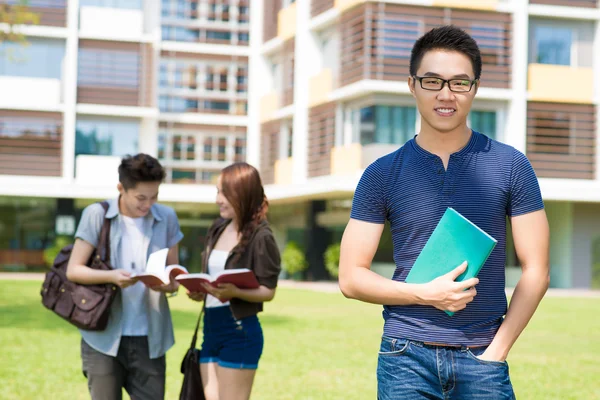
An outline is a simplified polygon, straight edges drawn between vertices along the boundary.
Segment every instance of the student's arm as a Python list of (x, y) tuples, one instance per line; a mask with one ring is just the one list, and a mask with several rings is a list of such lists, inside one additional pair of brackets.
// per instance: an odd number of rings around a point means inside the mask
[(370, 270), (371, 263), (379, 244), (380, 238), (384, 228), (383, 224), (370, 223), (354, 219), (350, 219), (342, 238), (339, 270), (339, 283), (341, 291), (346, 297), (376, 304), (389, 305), (411, 305), (416, 304), (433, 306), (441, 310), (456, 311), (463, 309), (472, 300), (476, 293), (474, 286), (478, 283), (478, 279), (474, 278), (459, 282), (453, 282), (466, 268), (466, 264), (458, 267), (451, 272), (427, 284), (409, 284), (385, 278)]
[(505, 360), (511, 348), (528, 323), (537, 308), (549, 285), (549, 228), (547, 218), (544, 209), (511, 218), (512, 232), (517, 255), (522, 267), (522, 275), (514, 291), (505, 319), (491, 344), (480, 357), (485, 360), (501, 361)]
[(97, 284), (112, 283), (124, 289), (134, 283), (129, 277), (129, 273), (123, 270), (116, 270), (104, 271), (93, 269), (84, 264), (90, 259), (95, 247), (91, 244), (81, 239), (76, 239), (67, 267), (67, 279), (73, 282), (81, 284)]

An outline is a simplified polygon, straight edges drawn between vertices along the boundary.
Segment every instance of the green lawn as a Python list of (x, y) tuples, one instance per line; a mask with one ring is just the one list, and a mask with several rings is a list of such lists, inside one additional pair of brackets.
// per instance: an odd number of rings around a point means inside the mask
[[(381, 308), (344, 299), (341, 295), (280, 288), (274, 302), (266, 305), (266, 311), (261, 316), (266, 340), (265, 349), (253, 392), (253, 399), (315, 399), (358, 400), (375, 399), (375, 371), (379, 338), (382, 326)], [(80, 371), (79, 336), (76, 330), (45, 309), (40, 303), (39, 282), (23, 281), (0, 281), (0, 341), (3, 351), (0, 367), (0, 399), (88, 399), (86, 382)], [(549, 298), (544, 300), (539, 311), (509, 356), (513, 383), (519, 399), (536, 400), (600, 399), (600, 298), (576, 299)], [(176, 399), (181, 381), (179, 363), (189, 343), (198, 309), (197, 305), (181, 295), (172, 300), (177, 345), (168, 353), (167, 399)]]

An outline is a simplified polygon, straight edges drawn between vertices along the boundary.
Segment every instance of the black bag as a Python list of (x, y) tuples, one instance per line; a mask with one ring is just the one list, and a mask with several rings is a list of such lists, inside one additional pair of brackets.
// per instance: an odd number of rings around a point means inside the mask
[(200, 365), (199, 358), (200, 352), (196, 347), (197, 336), (200, 324), (204, 311), (204, 303), (198, 318), (197, 323), (190, 347), (187, 352), (181, 364), (181, 372), (184, 376), (179, 399), (182, 400), (206, 400), (204, 394), (201, 374), (199, 369)]
[[(44, 306), (78, 328), (93, 331), (101, 331), (105, 329), (108, 323), (110, 310), (112, 302), (117, 293), (117, 286), (110, 284), (84, 285), (72, 282), (67, 279), (66, 272), (73, 245), (63, 247), (55, 259), (52, 268), (46, 275), (41, 290), (42, 302)], [(110, 261), (110, 219), (104, 218), (97, 247), (92, 254), (86, 265), (93, 269), (104, 270), (111, 270)], [(101, 202), (106, 213), (108, 209), (108, 202)]]

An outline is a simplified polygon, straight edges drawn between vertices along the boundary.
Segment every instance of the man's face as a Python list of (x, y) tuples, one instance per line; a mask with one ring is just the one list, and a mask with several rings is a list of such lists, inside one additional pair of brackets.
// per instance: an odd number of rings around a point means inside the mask
[(120, 206), (125, 209), (119, 210), (124, 214), (133, 218), (144, 217), (149, 213), (151, 207), (157, 200), (159, 190), (160, 182), (140, 182), (134, 187), (126, 190), (121, 183), (118, 184), (118, 188), (121, 198)]
[[(430, 128), (441, 133), (451, 132), (466, 124), (467, 117), (470, 111), (474, 97), (477, 91), (477, 84), (474, 84), (469, 92), (455, 92), (450, 90), (447, 82), (440, 91), (424, 90), (420, 82), (412, 77), (409, 80), (409, 86), (415, 100), (422, 119), (423, 128)], [(459, 52), (440, 50), (431, 50), (424, 55), (416, 74), (419, 77), (434, 77), (432, 78), (475, 80), (472, 62), (467, 56)]]

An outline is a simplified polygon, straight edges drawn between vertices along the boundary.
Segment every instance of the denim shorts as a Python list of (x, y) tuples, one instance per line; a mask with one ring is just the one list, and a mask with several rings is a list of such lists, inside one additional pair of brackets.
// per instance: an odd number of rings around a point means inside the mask
[(203, 332), (203, 341), (200, 353), (200, 363), (216, 363), (222, 367), (238, 369), (256, 369), (263, 350), (264, 341), (262, 328), (256, 315), (237, 320), (233, 316), (229, 306), (210, 308), (205, 309)]

